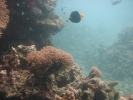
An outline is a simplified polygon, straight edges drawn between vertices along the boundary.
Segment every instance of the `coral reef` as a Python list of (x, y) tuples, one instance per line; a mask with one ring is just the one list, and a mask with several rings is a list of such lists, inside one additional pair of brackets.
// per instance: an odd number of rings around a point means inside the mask
[[(117, 81), (113, 81), (107, 84), (106, 82), (101, 80), (99, 76), (101, 77), (101, 72), (97, 67), (93, 66), (90, 71), (90, 73), (86, 78), (86, 75), (85, 77), (81, 68), (78, 64), (68, 63), (69, 64), (64, 63), (58, 65), (56, 61), (55, 64), (58, 68), (58, 71), (53, 71), (55, 67), (51, 67), (47, 70), (48, 74), (44, 72), (42, 67), (44, 67), (39, 63), (35, 62), (39, 59), (35, 57), (31, 58), (36, 60), (30, 60), (35, 63), (32, 67), (31, 64), (28, 64), (29, 57), (34, 51), (35, 53), (42, 52), (48, 53), (49, 56), (48, 56), (50, 60), (54, 59), (55, 60), (66, 61), (61, 59), (70, 59), (66, 62), (72, 60), (73, 63), (73, 60), (70, 55), (60, 50), (53, 47), (48, 46), (39, 51), (36, 51), (36, 49), (34, 45), (28, 46), (20, 45), (16, 48), (12, 47), (12, 51), (11, 54), (5, 55), (3, 58), (3, 64), (0, 65), (0, 99), (3, 100), (55, 100), (124, 100), (127, 98), (122, 96), (121, 96), (119, 92), (113, 88), (113, 87), (119, 83)], [(31, 68), (37, 66), (41, 73), (33, 73), (33, 69), (32, 71)], [(57, 54), (57, 52), (60, 54), (64, 53), (62, 58), (62, 56), (52, 56)], [(47, 59), (47, 55), (45, 55), (44, 58), (46, 57)], [(95, 75), (94, 76), (94, 71), (96, 71)], [(60, 59), (55, 59), (57, 58), (55, 57), (60, 58)], [(64, 66), (63, 64), (65, 64), (65, 68)], [(129, 100), (131, 99), (126, 99)]]
[[(106, 82), (101, 80), (102, 72), (98, 68), (94, 66), (92, 67), (88, 76), (84, 76), (83, 72), (79, 65), (74, 63), (74, 61), (71, 55), (61, 50), (52, 47), (51, 39), (51, 35), (55, 35), (57, 32), (61, 31), (65, 24), (63, 20), (59, 16), (54, 13), (54, 6), (56, 6), (57, 0), (0, 0), (0, 38), (0, 96), (0, 100), (131, 100), (133, 95), (124, 97), (113, 87), (119, 83), (117, 81), (113, 81), (107, 84)], [(108, 48), (106, 52), (102, 49), (103, 50), (100, 54), (100, 61), (105, 63), (104, 65), (96, 64), (102, 67), (102, 71), (106, 66), (110, 66), (109, 70), (113, 67), (115, 72), (121, 76), (122, 74), (126, 75), (125, 73), (132, 69), (128, 69), (127, 66), (133, 65), (133, 59), (131, 55), (133, 54), (132, 49), (132, 40), (133, 27), (129, 27), (119, 34), (119, 39), (117, 43), (112, 46)], [(128, 75), (132, 76), (132, 72)], [(125, 39), (126, 43), (123, 43)], [(41, 51), (35, 51), (39, 49)], [(116, 52), (110, 52), (110, 50)], [(45, 47), (42, 49), (40, 48)]]
[(132, 25), (122, 30), (118, 35), (118, 39), (115, 43), (110, 46), (106, 47), (105, 46), (101, 46), (98, 50), (98, 52), (97, 56), (95, 56), (96, 61), (95, 63), (102, 71), (106, 71), (107, 72), (104, 78), (109, 79), (109, 77), (112, 81), (112, 79), (116, 80), (121, 81), (125, 81), (125, 83), (123, 82), (123, 86), (120, 87), (124, 87), (127, 82), (127, 85), (124, 90), (124, 93), (122, 94), (126, 94), (130, 95), (132, 91), (131, 89), (133, 86), (129, 84), (133, 84), (129, 82), (133, 79), (133, 66), (132, 68), (133, 62), (133, 31), (133, 27)]
[[(57, 0), (1, 0), (0, 7), (0, 14), (1, 12), (0, 21), (0, 36), (1, 36), (0, 41), (0, 55), (9, 54), (12, 48), (10, 47), (16, 47), (21, 44), (26, 45), (36, 45), (36, 49), (40, 49), (45, 46), (52, 45), (51, 40), (52, 40), (51, 35), (53, 35), (60, 31), (61, 31), (65, 24), (64, 23), (63, 19), (62, 19), (57, 15), (54, 12), (54, 6), (56, 6)], [(2, 57), (0, 57), (0, 62), (2, 62)], [(1, 33), (2, 33), (3, 33), (2, 36)]]
[(0, 38), (3, 33), (2, 30), (6, 28), (9, 21), (9, 11), (6, 4), (6, 0), (0, 0)]
[(126, 50), (131, 50), (132, 52), (133, 48), (133, 25), (130, 26), (122, 30), (118, 35), (118, 44), (124, 48), (124, 46), (128, 49)]
[(76, 100), (74, 94), (75, 93), (68, 90), (66, 90), (65, 95), (65, 96), (60, 99), (63, 100)]
[(133, 64), (133, 57), (131, 56), (133, 53), (133, 26), (129, 26), (131, 27), (128, 27), (121, 31), (118, 35), (118, 41), (113, 44), (112, 46), (105, 48), (103, 47), (99, 48), (99, 53), (97, 57), (96, 58), (98, 62), (97, 63), (98, 66), (102, 66), (101, 69), (104, 70), (108, 71), (109, 70), (113, 72), (112, 75), (113, 76), (118, 79), (122, 79), (126, 77), (130, 77), (132, 78), (131, 76), (133, 75), (132, 70), (133, 68), (131, 67)]

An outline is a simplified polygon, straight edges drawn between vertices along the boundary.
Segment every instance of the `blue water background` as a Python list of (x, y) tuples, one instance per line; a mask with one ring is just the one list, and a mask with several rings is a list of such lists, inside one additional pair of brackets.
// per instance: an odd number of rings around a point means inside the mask
[[(116, 5), (111, 5), (111, 0), (58, 0), (58, 3), (55, 9), (55, 13), (59, 15), (64, 21), (65, 22), (65, 26), (62, 30), (62, 31), (53, 36), (52, 42), (55, 47), (63, 50), (69, 53), (74, 57), (75, 63), (78, 63), (82, 68), (86, 76), (89, 72), (92, 66), (96, 66), (96, 60), (95, 57), (97, 54), (98, 47), (99, 48), (102, 44), (105, 48), (118, 41), (117, 35), (125, 28), (129, 26), (133, 25), (133, 0), (121, 0), (123, 1)], [(122, 95), (128, 95), (133, 94), (133, 89), (132, 91), (133, 86), (133, 82), (131, 81), (132, 79), (127, 77), (126, 79), (122, 80), (118, 80), (119, 84), (116, 88), (119, 90)], [(80, 23), (73, 23), (69, 21), (68, 19), (72, 11), (77, 11), (82, 14), (84, 12), (85, 16), (81, 21)], [(103, 74), (102, 78), (108, 82), (113, 81), (111, 80), (116, 80), (115, 78), (109, 77), (110, 73), (114, 73), (109, 71), (108, 72), (100, 69), (101, 70)], [(66, 22), (67, 19), (69, 22)], [(103, 67), (101, 66), (97, 66), (98, 67)], [(62, 10), (63, 7), (63, 12)], [(107, 68), (108, 70), (108, 65)]]
[[(65, 23), (65, 27), (63, 28), (61, 32), (58, 33), (51, 38), (53, 38), (52, 42), (56, 48), (59, 48), (71, 54), (74, 58), (76, 63), (78, 63), (83, 69), (85, 74), (87, 75), (89, 71), (89, 67), (90, 69), (94, 64), (95, 66), (95, 61), (93, 58), (97, 53), (97, 47), (98, 49), (100, 45), (108, 46), (112, 44), (116, 41), (117, 41), (117, 34), (123, 30), (124, 28), (129, 26), (133, 24), (133, 0), (121, 0), (123, 1), (116, 5), (111, 5), (111, 0), (58, 0), (58, 3), (55, 9), (56, 14), (58, 14), (63, 19)], [(82, 14), (83, 12), (86, 16), (78, 23), (73, 23), (69, 21), (68, 19), (72, 11), (77, 11)], [(69, 22), (66, 22), (67, 19)], [(62, 10), (63, 7), (63, 12)]]

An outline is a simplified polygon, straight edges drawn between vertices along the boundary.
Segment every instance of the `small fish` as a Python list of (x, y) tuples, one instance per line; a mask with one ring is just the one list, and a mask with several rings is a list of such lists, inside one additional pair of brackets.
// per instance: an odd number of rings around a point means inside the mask
[(62, 12), (63, 11), (63, 7), (61, 7)]
[(115, 5), (123, 1), (121, 0), (113, 0), (111, 1), (112, 5)]
[(84, 19), (84, 14), (79, 14), (79, 12), (77, 11), (73, 11), (70, 15), (69, 20), (74, 23), (79, 23), (80, 22), (83, 17)]
[(64, 14), (66, 14), (65, 11)]

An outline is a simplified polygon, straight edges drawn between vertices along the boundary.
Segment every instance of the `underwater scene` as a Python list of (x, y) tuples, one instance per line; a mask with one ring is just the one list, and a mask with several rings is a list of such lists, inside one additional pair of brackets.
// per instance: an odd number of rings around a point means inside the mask
[(133, 100), (133, 12), (133, 0), (0, 0), (0, 100)]

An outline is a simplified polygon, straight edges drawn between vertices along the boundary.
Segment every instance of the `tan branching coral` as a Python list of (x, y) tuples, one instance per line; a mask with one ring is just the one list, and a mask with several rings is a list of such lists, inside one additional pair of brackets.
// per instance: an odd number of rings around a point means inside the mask
[(74, 61), (72, 56), (71, 55), (67, 53), (62, 51), (62, 50), (54, 48), (55, 47), (49, 46), (47, 46), (42, 49), (43, 50), (38, 51), (34, 51), (30, 53), (29, 52), (27, 59), (28, 57), (28, 62), (32, 64), (33, 65), (41, 66), (45, 67), (45, 72), (49, 67), (54, 66), (59, 66), (57, 67), (67, 66), (65, 67), (73, 65)]
[(91, 69), (90, 73), (89, 74), (90, 79), (91, 78), (96, 77), (101, 77), (102, 76), (102, 72), (95, 66), (94, 65)]
[(9, 15), (8, 17), (9, 12), (8, 8), (7, 10), (6, 0), (0, 0), (0, 38), (2, 34), (2, 30), (5, 29), (9, 20)]

